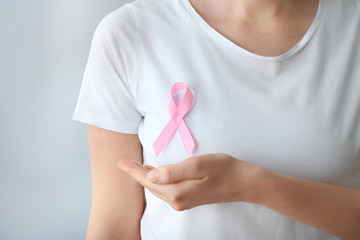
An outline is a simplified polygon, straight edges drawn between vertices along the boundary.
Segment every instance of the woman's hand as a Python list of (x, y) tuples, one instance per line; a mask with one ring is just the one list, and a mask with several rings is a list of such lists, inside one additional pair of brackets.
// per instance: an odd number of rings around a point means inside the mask
[(176, 210), (180, 211), (192, 208), (200, 205), (213, 203), (242, 201), (256, 203), (261, 191), (257, 184), (259, 177), (263, 177), (268, 172), (264, 169), (259, 167), (242, 161), (227, 154), (218, 153), (220, 154), (207, 154), (188, 158), (177, 164), (154, 168), (150, 166), (142, 166), (139, 162), (121, 161), (117, 165), (123, 170), (154, 194), (167, 202)]
[(142, 166), (139, 162), (121, 161), (117, 165), (154, 194), (167, 202), (176, 210), (181, 211), (205, 204), (238, 201), (257, 203), (284, 215), (302, 222), (334, 235), (342, 239), (360, 239), (360, 190), (342, 187), (308, 180), (274, 173), (265, 169), (242, 161), (225, 154), (207, 154), (191, 157), (177, 164), (154, 168), (150, 166)]

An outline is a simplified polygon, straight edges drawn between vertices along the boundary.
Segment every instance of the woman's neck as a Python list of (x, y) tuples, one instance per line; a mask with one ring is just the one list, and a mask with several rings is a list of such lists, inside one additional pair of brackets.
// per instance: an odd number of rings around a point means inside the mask
[(281, 55), (293, 47), (301, 40), (308, 30), (316, 16), (319, 0), (189, 0), (201, 17), (212, 27), (221, 34), (239, 46), (253, 53), (264, 56), (276, 56)]
[(203, 9), (211, 15), (219, 19), (235, 21), (247, 22), (264, 20), (273, 18), (294, 16), (301, 13), (309, 5), (305, 2), (318, 2), (313, 0), (243, 0), (189, 0), (193, 5), (197, 5)]

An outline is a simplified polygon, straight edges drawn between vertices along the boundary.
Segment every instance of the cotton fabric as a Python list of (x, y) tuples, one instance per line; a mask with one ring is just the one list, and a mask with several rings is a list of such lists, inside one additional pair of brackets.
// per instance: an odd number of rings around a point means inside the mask
[[(76, 108), (73, 119), (113, 131), (139, 135), (143, 150), (144, 164), (159, 166), (180, 162), (188, 157), (179, 134), (175, 134), (157, 158), (152, 145), (170, 118), (168, 104), (171, 87), (175, 82), (185, 82), (194, 94), (193, 104), (184, 119), (197, 143), (193, 155), (222, 152), (279, 173), (321, 182), (360, 189), (360, 3), (356, 0), (320, 0), (316, 17), (302, 40), (287, 53), (274, 57), (266, 57), (251, 53), (230, 41), (206, 23), (187, 0), (139, 0), (126, 4), (104, 17), (97, 27), (93, 39)], [(141, 221), (141, 235), (143, 240), (156, 240), (171, 239), (178, 240), (193, 239), (222, 240), (226, 239), (271, 240), (338, 239), (333, 236), (268, 209), (260, 205), (238, 202), (205, 205), (181, 212), (175, 211), (166, 203), (145, 190), (146, 208)], [(181, 92), (176, 97), (181, 100)]]

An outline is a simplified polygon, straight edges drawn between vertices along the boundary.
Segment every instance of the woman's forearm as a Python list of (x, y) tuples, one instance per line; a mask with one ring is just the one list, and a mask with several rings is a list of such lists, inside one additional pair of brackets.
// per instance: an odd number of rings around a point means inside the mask
[(360, 240), (360, 190), (351, 189), (282, 175), (269, 171), (263, 168), (240, 160), (226, 154), (220, 153), (216, 154), (207, 154), (191, 157), (179, 163), (155, 168), (147, 166), (148, 170), (136, 162), (120, 161), (118, 166), (124, 171), (157, 196), (167, 202), (177, 211), (181, 211), (205, 204), (239, 201), (260, 204), (279, 213), (344, 239)]
[(287, 176), (263, 170), (267, 172), (257, 181), (260, 192), (259, 204), (264, 206), (277, 212), (317, 228), (343, 239), (360, 239), (360, 190), (346, 188)]

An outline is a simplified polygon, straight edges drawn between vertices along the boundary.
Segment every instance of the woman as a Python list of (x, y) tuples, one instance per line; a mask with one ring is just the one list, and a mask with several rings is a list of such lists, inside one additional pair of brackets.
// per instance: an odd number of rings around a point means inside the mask
[[(127, 4), (106, 16), (96, 28), (74, 119), (88, 124), (88, 136), (93, 180), (92, 205), (87, 235), (87, 239), (278, 239), (360, 239), (360, 67), (360, 3), (356, 0), (268, 0), (138, 0)], [(186, 100), (188, 105), (181, 116), (177, 112)], [(175, 124), (165, 141), (163, 137), (171, 124)], [(163, 145), (159, 147), (158, 142), (162, 137)]]

